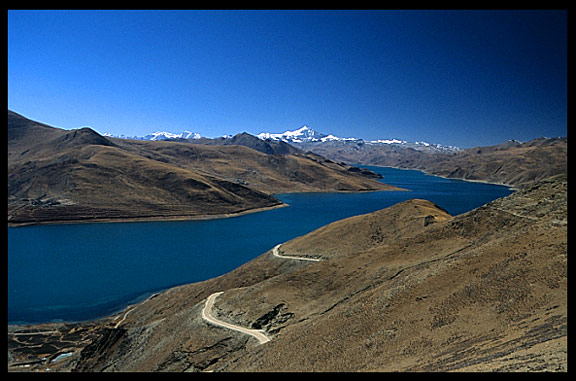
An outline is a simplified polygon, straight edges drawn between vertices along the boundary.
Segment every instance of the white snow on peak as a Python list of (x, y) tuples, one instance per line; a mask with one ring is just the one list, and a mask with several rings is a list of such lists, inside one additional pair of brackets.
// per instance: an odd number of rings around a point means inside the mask
[(157, 131), (151, 134), (144, 137), (147, 140), (155, 140), (176, 139), (180, 138), (185, 139), (199, 139), (201, 136), (197, 133), (196, 133), (187, 130), (179, 133), (174, 133), (163, 131)]
[[(282, 141), (290, 143), (314, 143), (335, 142), (332, 144), (352, 144), (356, 142), (360, 144), (377, 145), (388, 145), (401, 146), (411, 148), (418, 150), (438, 150), (448, 152), (459, 151), (460, 148), (452, 146), (445, 146), (438, 144), (431, 144), (423, 141), (415, 142), (409, 142), (405, 140), (395, 139), (382, 139), (367, 141), (353, 137), (347, 138), (342, 138), (332, 134), (327, 134), (316, 131), (304, 124), (303, 126), (293, 131), (287, 130), (282, 133), (277, 133), (263, 132), (255, 136), (260, 139), (265, 140)], [(104, 132), (104, 136), (128, 139), (147, 140), (195, 139), (202, 139), (200, 134), (186, 130), (186, 131), (175, 133), (164, 131), (157, 131), (151, 134), (141, 137), (120, 135), (114, 135)], [(231, 138), (233, 135), (224, 135), (223, 138)]]
[(341, 140), (340, 138), (335, 136), (331, 134), (329, 134), (329, 135), (322, 138), (320, 140), (324, 142), (327, 141), (332, 141), (337, 140), (335, 141)]
[(284, 135), (285, 134), (299, 135), (311, 132), (313, 132), (314, 131), (307, 126), (305, 125), (300, 128), (294, 131), (285, 131)]
[(370, 143), (381, 144), (403, 144), (407, 143), (407, 141), (395, 139), (380, 139), (378, 140), (370, 141)]
[(155, 141), (159, 140), (182, 139), (200, 139), (202, 135), (187, 130), (179, 133), (173, 133), (165, 131), (157, 131), (151, 134), (143, 136), (127, 136), (123, 134), (119, 135), (115, 135), (108, 133), (101, 134), (104, 136), (120, 138), (124, 139), (143, 140)]
[[(329, 142), (364, 142), (364, 139), (352, 138), (343, 138), (330, 134), (326, 134), (318, 132), (305, 125), (294, 131), (286, 131), (282, 133), (278, 133), (262, 132), (256, 136), (264, 141), (268, 139), (278, 141), (282, 141), (290, 143)], [(373, 145), (398, 145), (415, 149), (427, 149), (446, 151), (457, 151), (461, 149), (451, 146), (445, 146), (438, 144), (431, 144), (423, 141), (417, 142), (410, 142), (403, 140), (392, 138), (394, 139), (382, 139), (367, 141), (365, 143)]]
[(257, 135), (257, 137), (263, 140), (269, 139), (278, 141), (279, 140), (298, 143), (304, 142), (317, 141), (327, 141), (321, 139), (333, 140), (340, 139), (332, 135), (328, 135), (319, 133), (305, 125), (298, 129), (293, 131), (288, 130), (282, 133), (277, 133), (263, 132)]

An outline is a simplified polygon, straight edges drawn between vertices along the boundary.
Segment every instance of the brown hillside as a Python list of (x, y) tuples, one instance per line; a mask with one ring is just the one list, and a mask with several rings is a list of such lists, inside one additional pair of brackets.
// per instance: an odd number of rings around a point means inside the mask
[(282, 245), (281, 251), (300, 256), (314, 256), (326, 259), (330, 259), (348, 255), (352, 252), (365, 251), (381, 245), (388, 245), (398, 239), (412, 236), (419, 233), (430, 224), (453, 218), (448, 213), (428, 200), (414, 199), (373, 213), (351, 217), (320, 228), (302, 237), (297, 238)]
[(397, 190), (359, 172), (350, 171), (350, 166), (336, 164), (313, 155), (270, 155), (242, 146), (206, 146), (177, 142), (143, 142), (106, 138), (89, 128), (67, 131), (31, 121), (9, 110), (8, 115), (8, 223), (15, 224), (51, 222), (104, 221), (132, 219), (197, 218), (235, 214), (283, 205), (270, 194), (279, 192), (316, 191), (352, 191)]
[[(282, 305), (284, 315), (293, 314), (289, 324), (272, 322), (269, 332), (280, 329), (271, 342), (213, 370), (355, 371), (362, 370), (397, 371), (497, 370), (566, 370), (567, 311), (566, 178), (547, 181), (527, 191), (496, 201), (469, 213), (422, 227), (416, 234), (397, 235), (395, 239), (370, 248), (350, 249), (346, 257), (341, 251), (338, 258), (310, 265), (250, 287), (224, 292), (218, 306), (235, 321), (249, 324), (274, 306)], [(338, 240), (343, 228), (336, 224), (321, 233), (326, 237)], [(411, 201), (395, 207), (416, 211), (414, 219), (425, 217)], [(367, 234), (357, 240), (367, 242), (372, 235), (368, 229), (363, 231)]]
[(500, 183), (518, 188), (529, 186), (535, 182), (559, 174), (566, 173), (567, 165), (567, 138), (540, 138), (523, 143), (512, 141), (493, 146), (471, 148), (455, 153), (448, 153), (430, 152), (392, 145), (376, 145), (352, 142), (345, 144), (331, 142), (306, 146), (310, 150), (333, 160), (368, 165), (386, 166), (409, 169), (418, 169), (434, 175), (452, 178)]
[(193, 169), (201, 173), (225, 179), (268, 193), (331, 191), (337, 192), (346, 191), (399, 190), (397, 188), (375, 181), (376, 176), (355, 171), (348, 165), (335, 163), (320, 156), (312, 154), (284, 155), (274, 154), (269, 155), (244, 146), (235, 145), (215, 146), (163, 141), (157, 142), (131, 141), (113, 140), (127, 151), (162, 162), (171, 163), (187, 169)]
[(494, 146), (472, 148), (458, 153), (452, 156), (438, 157), (428, 162), (422, 161), (416, 165), (430, 173), (441, 176), (469, 180), (478, 180), (511, 185), (517, 187), (528, 187), (536, 182), (554, 175), (566, 173), (567, 169), (567, 138), (541, 138), (523, 143), (516, 143), (512, 142)]

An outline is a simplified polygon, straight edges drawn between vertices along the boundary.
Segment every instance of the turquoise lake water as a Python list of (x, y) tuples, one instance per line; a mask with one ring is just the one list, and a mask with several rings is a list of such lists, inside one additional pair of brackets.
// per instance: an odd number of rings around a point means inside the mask
[(383, 167), (367, 167), (384, 176), (383, 182), (411, 190), (406, 192), (334, 193), (302, 193), (277, 195), (288, 207), (226, 219), (203, 221), (191, 221), (49, 225), (8, 228), (8, 323), (35, 323), (53, 321), (74, 321), (94, 319), (113, 313), (155, 292), (177, 285), (200, 281), (224, 274), (269, 250), (277, 244), (307, 233), (331, 222), (355, 215), (372, 212), (411, 198), (429, 199), (453, 215), (466, 212), (512, 192), (509, 188), (502, 186), (445, 179), (410, 170), (401, 170)]

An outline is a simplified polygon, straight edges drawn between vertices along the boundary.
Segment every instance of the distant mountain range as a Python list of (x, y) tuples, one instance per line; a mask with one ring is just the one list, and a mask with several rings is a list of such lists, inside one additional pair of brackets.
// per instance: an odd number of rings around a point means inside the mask
[(359, 140), (355, 138), (342, 138), (329, 134), (325, 134), (314, 130), (305, 125), (302, 127), (293, 131), (286, 131), (283, 133), (276, 133), (264, 132), (257, 135), (260, 139), (265, 140), (269, 139), (277, 141), (283, 141), (292, 143), (315, 142), (338, 141)]
[(110, 137), (115, 137), (125, 139), (139, 140), (154, 141), (166, 140), (185, 139), (199, 139), (201, 138), (200, 134), (186, 130), (182, 132), (177, 133), (173, 133), (164, 131), (158, 131), (151, 134), (146, 135), (142, 137), (136, 136), (128, 136), (123, 134), (119, 135), (113, 135), (108, 133), (104, 133), (103, 136)]
[(305, 125), (298, 129), (281, 133), (263, 132), (255, 136), (244, 132), (233, 136), (229, 135), (212, 139), (188, 132), (175, 134), (163, 132), (157, 132), (138, 139), (149, 140), (171, 140), (206, 145), (239, 145), (251, 148), (266, 154), (308, 154), (313, 153), (338, 163), (384, 166), (408, 169), (418, 169), (434, 175), (460, 179), (498, 183), (516, 187), (524, 187), (544, 178), (561, 173), (565, 173), (567, 160), (567, 137), (547, 138), (540, 138), (525, 142), (511, 140), (492, 146), (463, 149), (457, 147), (420, 141), (413, 142), (392, 138), (367, 140), (350, 137), (344, 138), (316, 131)]
[[(453, 152), (457, 152), (461, 150), (459, 147), (439, 144), (434, 144), (422, 141), (414, 142), (410, 142), (393, 138), (389, 139), (365, 140), (360, 138), (350, 137), (340, 137), (330, 134), (319, 132), (305, 125), (298, 129), (281, 133), (262, 132), (255, 136), (262, 140), (280, 141), (295, 145), (304, 144), (313, 144), (317, 145), (323, 143), (360, 143), (372, 145), (399, 146), (424, 151)], [(126, 139), (153, 141), (162, 140), (188, 140), (211, 139), (202, 136), (196, 132), (186, 131), (175, 133), (162, 131), (158, 131), (142, 137), (121, 135), (103, 134), (104, 136), (121, 138)], [(230, 139), (237, 135), (226, 135), (217, 139)]]
[(283, 133), (274, 133), (264, 132), (257, 135), (260, 139), (267, 140), (281, 141), (298, 144), (335, 142), (344, 143), (362, 143), (372, 145), (393, 145), (411, 148), (418, 150), (436, 151), (445, 151), (456, 152), (462, 150), (457, 147), (438, 144), (433, 144), (426, 142), (410, 142), (393, 138), (389, 139), (366, 140), (353, 137), (344, 138), (329, 134), (318, 132), (305, 125), (295, 131), (286, 131)]

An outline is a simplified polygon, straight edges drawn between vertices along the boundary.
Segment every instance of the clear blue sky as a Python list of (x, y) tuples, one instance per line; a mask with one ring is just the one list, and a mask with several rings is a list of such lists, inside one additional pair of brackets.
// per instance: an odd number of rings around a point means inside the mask
[(239, 133), (282, 132), (306, 125), (321, 132), (366, 139), (393, 138), (469, 147), (496, 144), (511, 139), (527, 140), (539, 137), (567, 136), (567, 11), (346, 11), (183, 10), (165, 11), (8, 11), (8, 16), (8, 108), (32, 119), (66, 129), (90, 126), (98, 132), (141, 136), (159, 130), (175, 132), (190, 130), (209, 137)]

